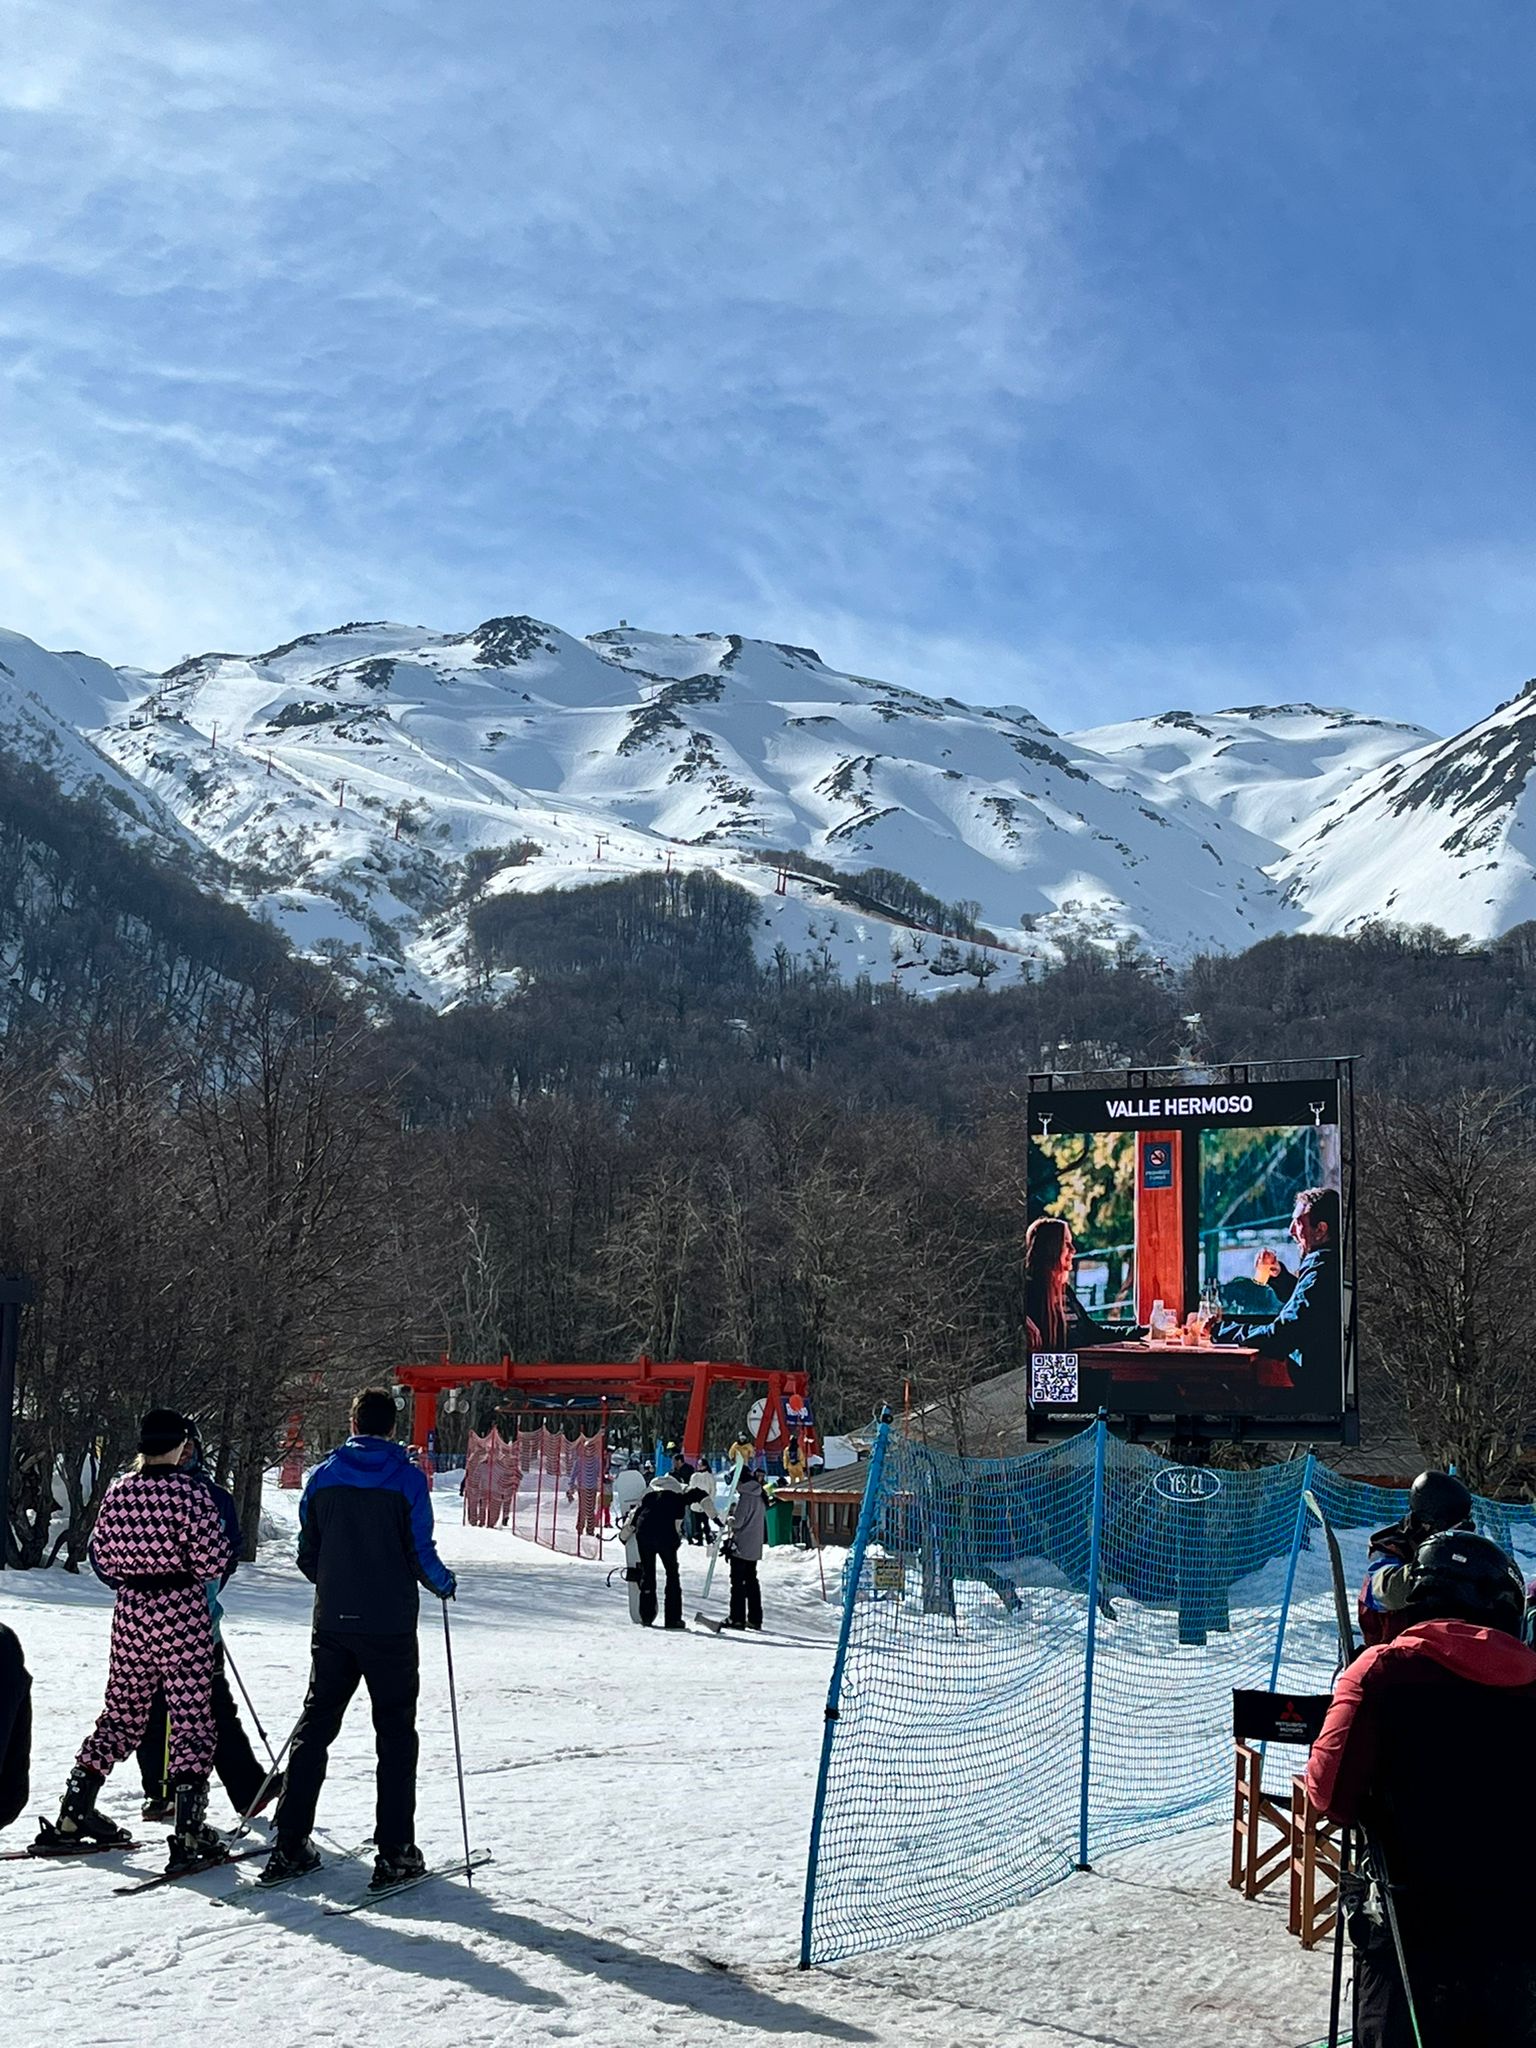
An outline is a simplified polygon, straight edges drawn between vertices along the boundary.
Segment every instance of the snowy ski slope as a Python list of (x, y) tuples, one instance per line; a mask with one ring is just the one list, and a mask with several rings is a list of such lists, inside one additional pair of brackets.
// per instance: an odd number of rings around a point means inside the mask
[[(236, 1885), (231, 1871), (139, 1899), (114, 1899), (108, 1866), (5, 1865), (6, 1922), (0, 1976), (17, 2048), (66, 2040), (76, 2048), (148, 2048), (169, 2038), (416, 2048), (632, 2047), (637, 2042), (805, 2048), (844, 2042), (899, 2048), (1291, 2048), (1322, 2033), (1328, 1963), (1287, 1938), (1281, 1901), (1244, 1904), (1226, 1889), (1223, 1828), (1109, 1859), (1023, 1908), (933, 1942), (804, 1974), (795, 1968), (810, 1800), (836, 1617), (820, 1604), (814, 1559), (770, 1555), (765, 1574), (768, 1616), (786, 1640), (741, 1641), (637, 1631), (601, 1569), (458, 1524), (458, 1499), (445, 1482), (436, 1494), (442, 1549), (461, 1577), (452, 1623), (466, 1743), (471, 1837), (495, 1854), (474, 1890), (439, 1882), (347, 1920), (323, 1917), (320, 1901), (352, 1895), (365, 1873), (339, 1870), (300, 1894), (242, 1897), (240, 1911), (217, 1911), (199, 1894)], [(58, 1572), (5, 1575), (0, 1615), (21, 1634), (36, 1681), (35, 1806), (52, 1808), (74, 1749), (101, 1702), (111, 1598), (95, 1583)], [(229, 1589), (228, 1644), (274, 1738), (287, 1731), (303, 1697), (309, 1592), (291, 1564), (294, 1497), (271, 1493), (272, 1540)], [(424, 1611), (420, 1838), (430, 1854), (452, 1853), (459, 1839), (439, 1623)], [(359, 1840), (371, 1821), (371, 1743), (365, 1707), (356, 1704), (334, 1756), (319, 1818), (333, 1843)], [(132, 1768), (110, 1780), (104, 1804), (126, 1817), (136, 1810)], [(703, 1553), (683, 1553), (691, 1610)]]

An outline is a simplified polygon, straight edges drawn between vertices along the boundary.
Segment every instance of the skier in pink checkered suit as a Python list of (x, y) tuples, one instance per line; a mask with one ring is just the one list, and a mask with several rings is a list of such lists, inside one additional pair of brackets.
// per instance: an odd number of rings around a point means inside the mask
[(101, 1506), (89, 1550), (95, 1573), (116, 1590), (105, 1706), (70, 1775), (56, 1826), (45, 1822), (36, 1846), (56, 1852), (86, 1843), (128, 1842), (132, 1837), (97, 1811), (96, 1800), (108, 1772), (133, 1753), (143, 1736), (157, 1688), (163, 1688), (169, 1713), (170, 1785), (176, 1804), (168, 1870), (174, 1871), (219, 1853), (220, 1838), (205, 1825), (208, 1785), (216, 1743), (213, 1703), (215, 1645), (206, 1584), (219, 1581), (234, 1560), (231, 1541), (211, 1492), (178, 1466), (193, 1425), (173, 1410), (152, 1410), (142, 1419), (136, 1467), (112, 1483)]

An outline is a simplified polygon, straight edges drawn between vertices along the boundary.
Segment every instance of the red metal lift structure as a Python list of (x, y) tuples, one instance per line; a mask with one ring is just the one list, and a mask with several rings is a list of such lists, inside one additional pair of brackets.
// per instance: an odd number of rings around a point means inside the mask
[(689, 1396), (683, 1439), (683, 1455), (695, 1462), (703, 1451), (710, 1390), (715, 1385), (763, 1386), (766, 1394), (754, 1444), (760, 1453), (795, 1431), (807, 1452), (816, 1442), (812, 1426), (791, 1420), (785, 1402), (809, 1412), (808, 1378), (804, 1372), (767, 1370), (741, 1362), (656, 1360), (644, 1357), (623, 1363), (585, 1363), (515, 1362), (506, 1356), (494, 1363), (463, 1363), (447, 1359), (398, 1366), (394, 1380), (411, 1393), (411, 1443), (425, 1447), (436, 1427), (437, 1396), (450, 1389), (478, 1384), (505, 1389), (537, 1401), (585, 1396), (595, 1405), (605, 1400), (643, 1409), (659, 1406), (664, 1394), (681, 1391)]

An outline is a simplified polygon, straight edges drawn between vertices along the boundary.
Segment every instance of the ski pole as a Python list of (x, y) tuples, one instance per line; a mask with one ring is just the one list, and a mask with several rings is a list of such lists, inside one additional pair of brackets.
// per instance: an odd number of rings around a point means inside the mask
[(304, 1708), (280, 1749), (273, 1758), (271, 1767), (263, 1779), (249, 1806), (241, 1816), (230, 1843), (240, 1841), (249, 1831), (252, 1818), (262, 1805), (272, 1784), (281, 1773), (284, 1762), (303, 1721)]
[(448, 1683), (464, 1850), (466, 1882), (473, 1888), (472, 1860), (469, 1842), (461, 1744), (447, 1599), (441, 1601)]
[(1368, 1834), (1365, 1838), (1366, 1847), (1382, 1896), (1384, 1909), (1392, 1940), (1413, 2036), (1418, 2048), (1424, 2048), (1424, 2041), (1409, 1976), (1405, 1951), (1388, 1869), (1378, 1844)]
[(277, 1759), (266, 1731), (255, 1708), (248, 1690), (225, 1644), (222, 1644), (225, 1665), (236, 1684), (258, 1734), (266, 1750), (275, 1770), (277, 1766)]
[(1342, 1991), (1345, 1931), (1347, 1918), (1345, 1888), (1351, 1869), (1354, 1839), (1352, 1830), (1344, 1829), (1339, 1838), (1339, 1869), (1336, 1894), (1334, 1942), (1331, 1977), (1328, 2048), (1339, 2048), (1342, 2013)]

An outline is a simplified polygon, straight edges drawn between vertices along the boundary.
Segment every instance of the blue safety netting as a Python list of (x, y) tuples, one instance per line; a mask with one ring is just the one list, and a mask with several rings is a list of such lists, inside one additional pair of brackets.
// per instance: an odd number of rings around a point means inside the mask
[[(1327, 1691), (1338, 1660), (1333, 1584), (1322, 1531), (1302, 1500), (1309, 1487), (1338, 1533), (1352, 1599), (1364, 1572), (1367, 1535), (1405, 1513), (1405, 1494), (1344, 1479), (1307, 1456), (1248, 1473), (1187, 1467), (1094, 1429), (1021, 1459), (963, 1459), (886, 1432), (873, 1460), (865, 1509), (850, 1565), (807, 1889), (804, 1960), (817, 1962), (936, 1935), (1029, 1898), (1092, 1857), (1214, 1821), (1231, 1812), (1233, 1688)], [(1479, 1500), (1477, 1523), (1536, 1573), (1536, 1514)], [(1275, 1770), (1288, 1778), (1300, 1752), (1275, 1751)], [(1097, 1528), (1097, 1593), (1089, 1597)]]

